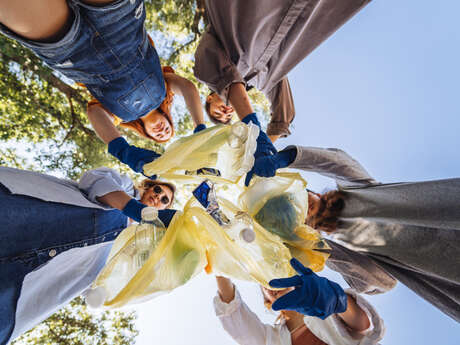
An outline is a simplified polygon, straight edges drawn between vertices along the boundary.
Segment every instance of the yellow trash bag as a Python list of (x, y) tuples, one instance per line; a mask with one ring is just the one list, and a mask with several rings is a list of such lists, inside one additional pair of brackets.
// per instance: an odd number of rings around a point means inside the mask
[(223, 178), (230, 180), (234, 182), (241, 176), (245, 174), (252, 168), (254, 161), (253, 155), (257, 146), (256, 140), (259, 134), (259, 128), (250, 122), (249, 126), (242, 122), (236, 122), (235, 124), (229, 125), (219, 125), (211, 127), (190, 136), (180, 138), (168, 147), (161, 157), (150, 163), (144, 166), (144, 172), (146, 176), (157, 175), (162, 175), (168, 173), (173, 173), (182, 170), (195, 171), (204, 167), (213, 167), (219, 170)]
[[(206, 272), (248, 281), (254, 281), (268, 288), (268, 281), (277, 278), (290, 276), (294, 273), (289, 263), (291, 256), (289, 250), (282, 242), (279, 237), (268, 232), (228, 200), (218, 198), (220, 209), (231, 219), (231, 225), (227, 227), (221, 226), (193, 199), (186, 207), (193, 216), (200, 233), (200, 241), (205, 247), (207, 259)], [(240, 221), (250, 223), (255, 235), (254, 240), (248, 242), (242, 238), (238, 226)]]
[(306, 190), (306, 182), (298, 173), (282, 172), (271, 178), (256, 177), (252, 179), (251, 184), (239, 197), (239, 207), (253, 217), (255, 221), (268, 231), (279, 236), (291, 251), (292, 256), (296, 257), (306, 266), (317, 272), (323, 269), (326, 260), (329, 256), (326, 251), (330, 248), (317, 231), (304, 224), (307, 215), (308, 205), (308, 194)]
[[(86, 300), (90, 306), (112, 308), (145, 301), (182, 285), (203, 270), (243, 280), (254, 281), (267, 287), (271, 279), (290, 276), (294, 273), (289, 263), (291, 256), (288, 248), (283, 244), (278, 236), (271, 234), (256, 223), (254, 227), (255, 239), (249, 243), (242, 240), (237, 233), (232, 233), (230, 229), (224, 229), (192, 198), (182, 212), (176, 213), (164, 236), (140, 269), (134, 269), (133, 263), (137, 254), (135, 240), (136, 226), (127, 227), (115, 241), (106, 265), (96, 279)], [(229, 201), (219, 199), (222, 209), (232, 220), (237, 218), (242, 212)]]
[(138, 303), (154, 297), (161, 293), (170, 291), (186, 282), (201, 271), (207, 264), (204, 248), (199, 241), (199, 236), (196, 232), (196, 228), (189, 218), (180, 212), (177, 212), (163, 237), (141, 268), (137, 268), (135, 263), (140, 253), (136, 245), (136, 229), (139, 225), (133, 225), (122, 231), (115, 241), (105, 266), (93, 283), (90, 300), (96, 298), (98, 302), (88, 303), (94, 307), (98, 307), (102, 302), (105, 307), (116, 308), (127, 304)]

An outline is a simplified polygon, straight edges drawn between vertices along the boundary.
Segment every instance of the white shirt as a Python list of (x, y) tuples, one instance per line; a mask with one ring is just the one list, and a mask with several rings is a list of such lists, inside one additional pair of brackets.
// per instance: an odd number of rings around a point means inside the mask
[[(84, 293), (90, 286), (104, 266), (113, 242), (106, 242), (88, 246), (70, 249), (55, 256), (45, 264), (25, 276), (17, 304), (15, 324), (10, 341), (37, 325), (76, 297)], [(140, 198), (129, 177), (107, 168), (100, 168), (88, 171), (81, 178), (78, 184), (74, 181), (56, 178), (51, 176), (28, 171), (0, 167), (0, 182), (14, 194), (27, 195), (47, 201), (57, 202), (84, 207), (109, 209), (111, 208), (97, 202), (96, 197), (115, 191), (123, 191), (136, 198)], [(49, 256), (53, 256), (52, 250)]]
[[(214, 306), (216, 314), (220, 320), (224, 328), (235, 341), (241, 345), (291, 345), (291, 335), (284, 321), (273, 326), (262, 323), (255, 313), (250, 310), (247, 305), (243, 302), (239, 293), (235, 287), (235, 298), (228, 304), (222, 301), (217, 293), (214, 299)], [(371, 345), (378, 344), (378, 341), (382, 339), (385, 331), (383, 321), (378, 315), (375, 309), (363, 298), (350, 288), (345, 291), (350, 295), (354, 297), (358, 305), (367, 315), (371, 323), (370, 328), (364, 332), (362, 339), (353, 339), (344, 326), (343, 322), (337, 315), (332, 315), (324, 320), (315, 317), (305, 316), (304, 321), (306, 325), (314, 335), (329, 345)]]

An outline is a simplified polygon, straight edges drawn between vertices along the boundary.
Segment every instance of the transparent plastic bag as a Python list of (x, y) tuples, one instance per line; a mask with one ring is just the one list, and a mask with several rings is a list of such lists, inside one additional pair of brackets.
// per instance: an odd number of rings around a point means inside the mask
[(196, 232), (196, 226), (179, 211), (174, 217), (162, 239), (141, 268), (137, 269), (132, 263), (136, 256), (135, 226), (131, 226), (124, 230), (115, 241), (107, 262), (105, 266), (92, 285), (93, 290), (103, 289), (103, 306), (112, 308), (119, 307), (124, 305), (141, 302), (154, 297), (161, 293), (167, 292), (185, 283), (204, 268), (206, 264), (205, 250), (199, 241), (199, 236)]
[(308, 194), (306, 190), (306, 182), (298, 173), (282, 172), (271, 178), (255, 177), (247, 189), (239, 196), (239, 207), (253, 217), (255, 221), (271, 233), (278, 235), (291, 251), (292, 256), (297, 258), (306, 266), (315, 271), (323, 270), (326, 259), (330, 255), (326, 253), (329, 248), (318, 232), (304, 224), (307, 215), (308, 205)]
[[(194, 199), (190, 199), (182, 212), (176, 214), (160, 242), (142, 267), (136, 271), (131, 263), (135, 253), (135, 228), (131, 226), (124, 230), (115, 241), (107, 263), (91, 287), (95, 291), (102, 292), (101, 305), (107, 308), (114, 308), (144, 301), (183, 285), (202, 270), (243, 280), (253, 281), (268, 287), (268, 283), (271, 279), (289, 276), (294, 273), (289, 263), (291, 256), (289, 250), (281, 241), (279, 237), (268, 232), (258, 224), (254, 224), (255, 239), (250, 242), (243, 241), (235, 232), (228, 231), (218, 224)], [(223, 211), (231, 220), (237, 217), (242, 211), (229, 201), (218, 199)]]
[(257, 145), (256, 140), (259, 134), (259, 128), (251, 123), (247, 125), (241, 122), (237, 122), (231, 125), (219, 125), (209, 128), (187, 137), (183, 137), (176, 141), (168, 147), (161, 157), (150, 163), (144, 166), (144, 173), (148, 176), (175, 173), (182, 170), (193, 171), (206, 167), (216, 168), (220, 171), (222, 178), (230, 180), (234, 182), (240, 177), (245, 174), (252, 168), (254, 161), (253, 155)]

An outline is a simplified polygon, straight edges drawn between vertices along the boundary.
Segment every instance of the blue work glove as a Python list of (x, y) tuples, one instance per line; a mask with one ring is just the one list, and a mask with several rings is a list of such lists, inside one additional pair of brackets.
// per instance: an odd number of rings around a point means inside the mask
[(268, 156), (263, 156), (256, 159), (253, 168), (253, 172), (257, 175), (263, 177), (273, 177), (276, 173), (277, 169), (287, 167), (295, 160), (297, 152), (298, 151), (294, 148), (290, 149), (281, 151), (274, 155)]
[(206, 129), (206, 125), (204, 124), (198, 124), (200, 125), (196, 126), (193, 132), (193, 133), (197, 133), (205, 129)]
[(139, 148), (135, 146), (128, 144), (126, 140), (122, 137), (118, 137), (110, 142), (108, 146), (108, 152), (122, 162), (126, 164), (134, 171), (138, 173), (143, 173), (143, 166), (147, 163), (149, 163), (161, 156), (155, 152), (150, 150)]
[(272, 310), (293, 310), (306, 315), (319, 317), (324, 320), (332, 314), (345, 312), (347, 308), (347, 296), (344, 291), (338, 284), (316, 274), (310, 269), (305, 267), (297, 260), (294, 258), (290, 260), (292, 266), (299, 274), (289, 278), (274, 279), (269, 282), (270, 286), (277, 288), (295, 287), (294, 290), (279, 298), (272, 305)]
[[(122, 210), (122, 213), (128, 217), (138, 222), (140, 222), (142, 218), (141, 216), (143, 208), (148, 207), (135, 199), (131, 199)], [(167, 227), (168, 227), (174, 215), (177, 211), (173, 209), (166, 209), (164, 210), (158, 210), (158, 217), (163, 223)]]
[[(273, 155), (277, 153), (277, 151), (273, 144), (266, 134), (266, 133), (261, 130), (261, 126), (255, 113), (251, 113), (246, 116), (241, 121), (247, 124), (251, 122), (259, 127), (260, 131), (259, 135), (257, 139), (257, 146), (256, 150), (254, 154), (255, 159), (260, 157)], [(251, 179), (254, 173), (254, 168), (248, 172), (245, 181), (245, 185), (248, 186)]]

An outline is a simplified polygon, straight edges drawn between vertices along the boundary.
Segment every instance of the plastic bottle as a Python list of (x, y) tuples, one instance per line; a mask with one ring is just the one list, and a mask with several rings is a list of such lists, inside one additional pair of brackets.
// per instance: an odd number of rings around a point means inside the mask
[(146, 207), (141, 212), (142, 219), (135, 231), (135, 256), (133, 261), (134, 267), (136, 270), (141, 268), (148, 259), (163, 237), (166, 231), (166, 229), (164, 225), (158, 217), (158, 210), (153, 207)]
[(242, 241), (246, 243), (250, 243), (254, 241), (255, 235), (252, 218), (247, 213), (243, 212), (238, 212), (231, 221), (220, 208), (217, 199), (214, 184), (208, 180), (204, 180), (193, 192), (193, 194), (205, 209), (208, 214), (226, 231), (233, 241)]
[(227, 233), (234, 241), (250, 243), (255, 240), (255, 235), (252, 218), (246, 213), (244, 212), (238, 212), (229, 224), (224, 227)]
[[(143, 209), (141, 214), (142, 220), (137, 226), (135, 232), (135, 241), (124, 248), (122, 252), (118, 253), (118, 264), (113, 268), (111, 284), (120, 285), (125, 285), (137, 272), (146, 262), (163, 237), (166, 231), (165, 226), (158, 217), (158, 212), (156, 208), (151, 207), (147, 207)], [(91, 308), (100, 308), (108, 298), (108, 290), (103, 286), (98, 286), (87, 291), (85, 295), (86, 304)]]

